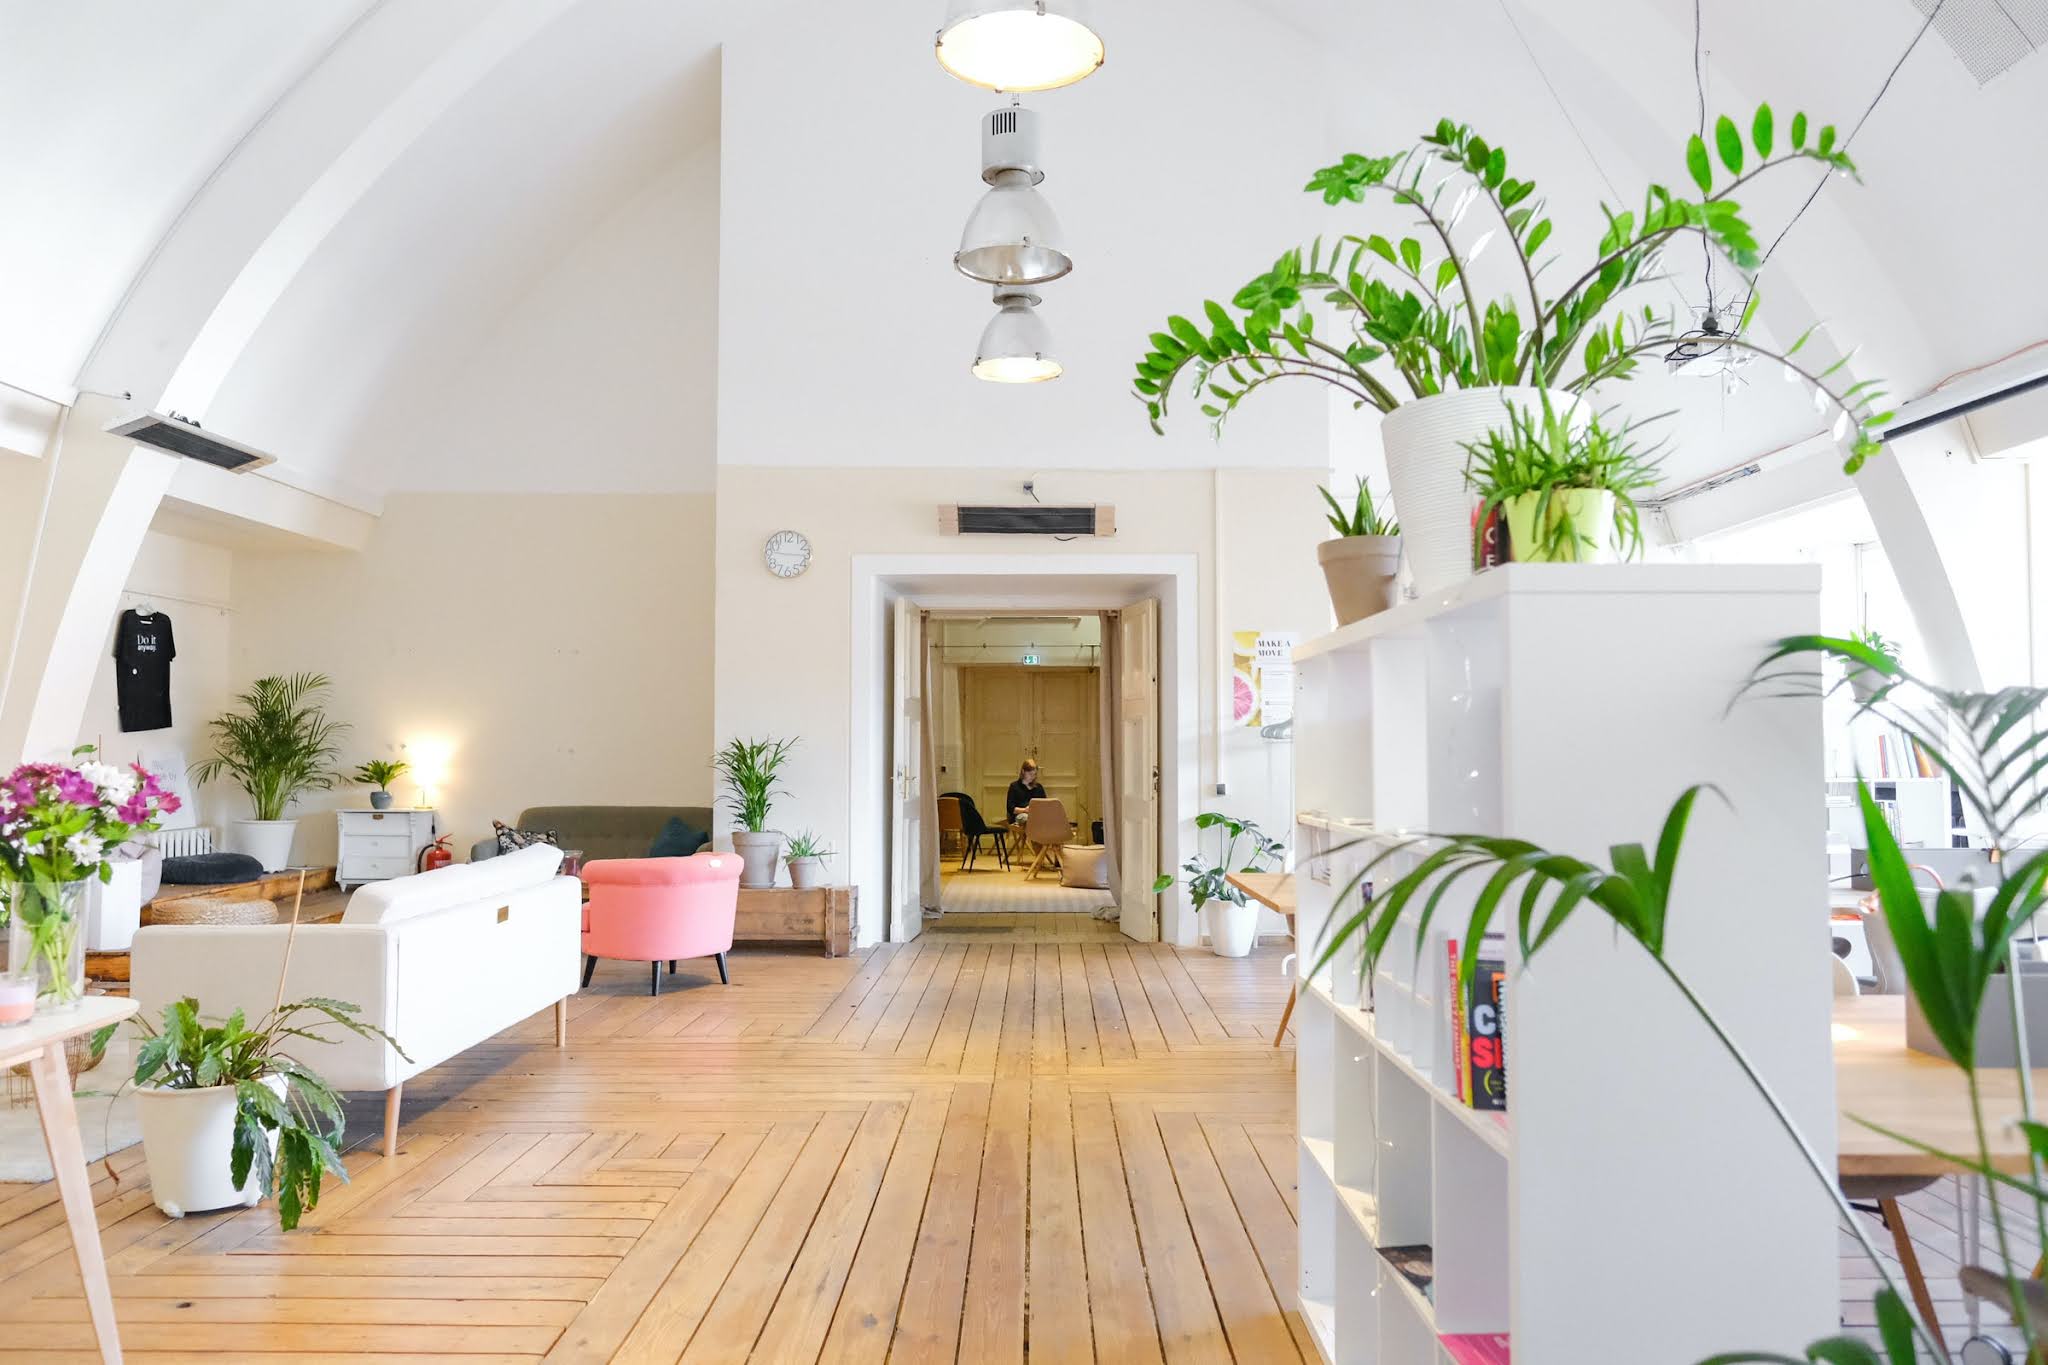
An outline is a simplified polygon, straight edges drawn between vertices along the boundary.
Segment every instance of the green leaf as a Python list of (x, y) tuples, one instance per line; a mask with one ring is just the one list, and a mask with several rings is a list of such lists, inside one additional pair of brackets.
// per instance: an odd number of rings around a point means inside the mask
[(1702, 194), (1711, 193), (1713, 180), (1711, 164), (1705, 144), (1697, 134), (1689, 139), (1686, 153), (1687, 165), (1690, 175)]
[(1716, 143), (1721, 161), (1731, 174), (1740, 175), (1744, 161), (1744, 145), (1740, 134), (1731, 118), (1723, 114), (1716, 122), (1715, 131)]
[(1817, 153), (1824, 157), (1829, 156), (1833, 150), (1837, 134), (1833, 125), (1826, 125), (1820, 130), (1816, 147)]
[(1774, 116), (1770, 105), (1766, 102), (1759, 105), (1754, 117), (1752, 128), (1752, 142), (1761, 159), (1768, 160), (1772, 152), (1774, 140)]
[(1873, 1300), (1880, 1336), (1889, 1359), (1899, 1365), (1913, 1365), (1916, 1359), (1913, 1322), (1910, 1314), (1895, 1291), (1888, 1287), (1878, 1290)]
[(1532, 257), (1547, 239), (1552, 229), (1552, 222), (1547, 218), (1538, 221), (1530, 230), (1525, 243), (1525, 253)]
[(1808, 126), (1807, 115), (1801, 111), (1795, 113), (1791, 126), (1791, 144), (1795, 151), (1804, 149), (1806, 141)]
[(1420, 274), (1422, 260), (1422, 250), (1419, 241), (1412, 238), (1406, 238), (1401, 241), (1399, 249), (1402, 262), (1412, 274)]

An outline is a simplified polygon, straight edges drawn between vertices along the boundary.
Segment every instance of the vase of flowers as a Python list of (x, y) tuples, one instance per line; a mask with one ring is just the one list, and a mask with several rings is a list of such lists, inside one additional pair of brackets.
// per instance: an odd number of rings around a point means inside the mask
[(100, 763), (90, 746), (74, 752), (72, 764), (23, 764), (0, 783), (0, 896), (8, 908), (9, 971), (19, 976), (34, 973), (39, 1008), (47, 1012), (75, 1008), (84, 995), (83, 935), (86, 887), (90, 880), (110, 880), (113, 855), (123, 844), (158, 826), (161, 816), (179, 809), (179, 800), (163, 788), (158, 778), (138, 765), (122, 768)]

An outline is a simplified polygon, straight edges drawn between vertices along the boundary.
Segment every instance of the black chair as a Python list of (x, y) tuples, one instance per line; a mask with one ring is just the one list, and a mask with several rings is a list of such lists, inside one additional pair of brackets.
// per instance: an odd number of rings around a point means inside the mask
[(978, 855), (983, 838), (993, 839), (1000, 865), (1009, 868), (1007, 830), (989, 825), (981, 815), (972, 797), (963, 792), (947, 792), (940, 795), (940, 799), (951, 797), (959, 801), (962, 818), (962, 828), (965, 844), (960, 867), (963, 871), (971, 869)]

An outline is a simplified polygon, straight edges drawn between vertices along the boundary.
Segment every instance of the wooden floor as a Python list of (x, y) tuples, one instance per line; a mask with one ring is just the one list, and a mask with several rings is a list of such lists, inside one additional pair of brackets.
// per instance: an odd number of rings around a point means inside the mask
[(944, 862), (941, 903), (946, 913), (1006, 913), (1015, 914), (1072, 912), (1087, 913), (1115, 903), (1114, 893), (1105, 890), (1063, 887), (1057, 868), (1043, 868), (1036, 879), (1029, 878), (1029, 859), (1016, 860), (1009, 869), (1001, 868), (992, 854), (984, 854), (972, 870), (959, 871), (956, 858)]
[[(281, 1235), (268, 1209), (168, 1221), (151, 1205), (138, 1148), (119, 1154), (95, 1186), (130, 1361), (438, 1359), (625, 1361), (1293, 1361), (1313, 1352), (1290, 1304), (1295, 1277), (1291, 1051), (1269, 1045), (1286, 990), (1277, 947), (1242, 961), (1131, 943), (1083, 916), (956, 916), (912, 944), (836, 961), (795, 953), (736, 953), (728, 989), (707, 963), (690, 963), (652, 1000), (641, 969), (611, 963), (573, 1004), (570, 1047), (559, 1052), (541, 1016), (410, 1083), (402, 1154), (391, 1163), (364, 1149), (299, 1233)], [(76, 1274), (50, 1187), (0, 1186), (0, 1359), (93, 1360)], [(375, 1138), (365, 1109), (356, 1138)]]

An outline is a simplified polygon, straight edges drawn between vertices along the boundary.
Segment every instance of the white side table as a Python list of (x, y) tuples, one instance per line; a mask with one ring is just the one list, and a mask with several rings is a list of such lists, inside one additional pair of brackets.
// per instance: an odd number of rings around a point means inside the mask
[(415, 871), (420, 852), (433, 842), (436, 835), (436, 811), (429, 809), (358, 810), (337, 811), (338, 831), (337, 883), (343, 891), (364, 883), (410, 875)]
[(0, 1030), (0, 1068), (29, 1062), (40, 1120), (69, 1230), (102, 1360), (117, 1365), (122, 1359), (109, 1282), (104, 1262), (64, 1048), (66, 1040), (119, 1022), (137, 1013), (137, 1003), (125, 997), (93, 996), (68, 1013), (35, 1016), (26, 1024)]

